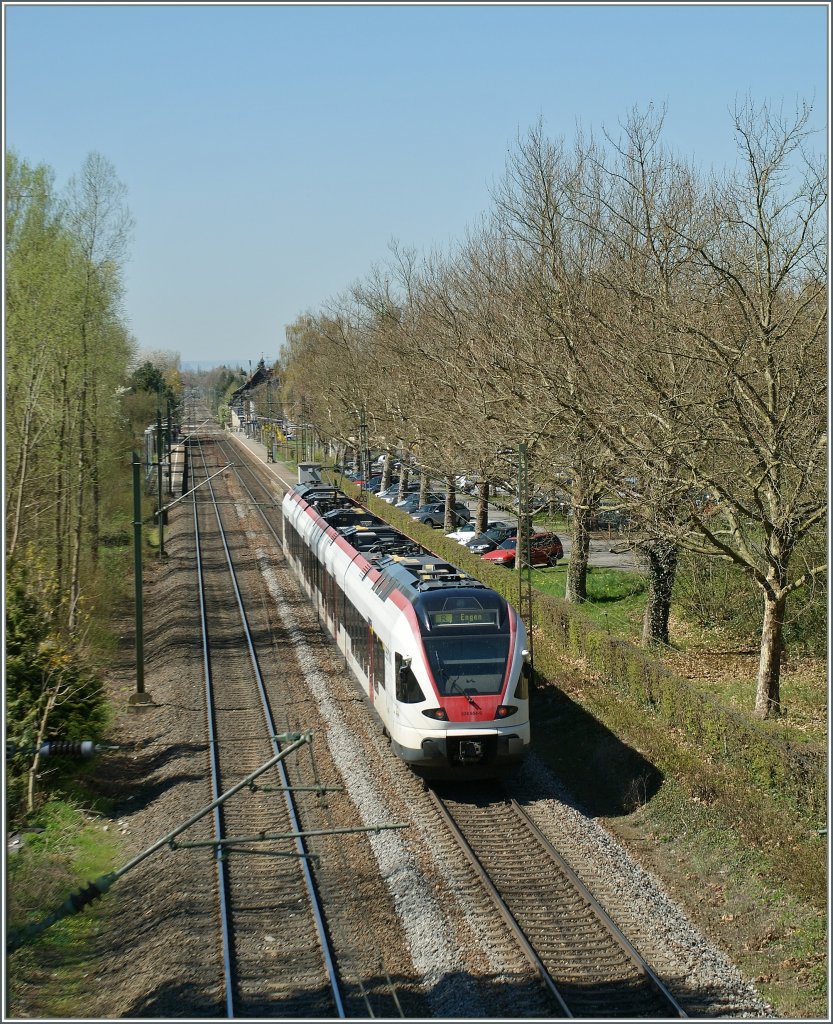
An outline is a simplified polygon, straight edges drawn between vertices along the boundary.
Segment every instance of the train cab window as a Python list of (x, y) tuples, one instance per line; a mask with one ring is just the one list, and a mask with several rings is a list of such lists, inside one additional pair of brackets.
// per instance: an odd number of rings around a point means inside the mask
[(501, 692), (506, 671), (509, 649), (509, 637), (501, 635), (475, 637), (451, 636), (439, 638), (423, 637), (429, 664), (440, 694), (444, 696), (466, 694), (494, 695)]
[(396, 699), (403, 703), (420, 703), (426, 699), (411, 668), (410, 659), (403, 659), (401, 655), (397, 653), (395, 658), (396, 672)]

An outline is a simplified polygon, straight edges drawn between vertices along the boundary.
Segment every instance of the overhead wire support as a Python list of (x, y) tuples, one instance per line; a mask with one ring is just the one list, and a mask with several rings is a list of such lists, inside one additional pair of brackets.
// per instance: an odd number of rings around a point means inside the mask
[(163, 507), (162, 511), (167, 511), (185, 498), (194, 493), (197, 489), (216, 477), (233, 466), (233, 463), (228, 463), (216, 472), (199, 483)]
[(7, 952), (13, 952), (34, 939), (53, 924), (65, 917), (75, 914), (109, 890), (118, 879), (163, 847), (171, 847), (178, 836), (206, 815), (210, 813), (239, 791), (305, 744), (311, 742), (312, 733), (308, 731), (300, 734), (289, 734), (293, 740), (258, 768), (137, 855), (117, 870), (101, 876), (90, 882), (79, 891), (71, 893), (60, 907), (41, 921), (28, 924), (10, 935), (7, 940)]
[(530, 666), (534, 665), (532, 573), (531, 554), (531, 544), (532, 522), (529, 493), (528, 454), (528, 445), (522, 441), (518, 447), (518, 522), (519, 526), (516, 553), (516, 558), (518, 573), (518, 597), (519, 611), (526, 626)]

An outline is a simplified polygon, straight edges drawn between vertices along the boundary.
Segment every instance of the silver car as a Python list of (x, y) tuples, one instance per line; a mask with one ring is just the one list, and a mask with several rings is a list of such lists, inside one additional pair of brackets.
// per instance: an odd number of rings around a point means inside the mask
[[(444, 500), (421, 506), (410, 517), (426, 525), (439, 528), (443, 526), (445, 514), (445, 501)], [(462, 502), (456, 502), (454, 506), (455, 521), (458, 526), (471, 520), (471, 513), (467, 505)]]

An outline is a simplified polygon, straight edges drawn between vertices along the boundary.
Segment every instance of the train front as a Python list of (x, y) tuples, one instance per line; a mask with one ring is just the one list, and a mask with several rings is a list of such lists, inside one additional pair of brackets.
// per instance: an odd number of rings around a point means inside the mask
[(391, 735), (399, 755), (421, 773), (430, 778), (487, 778), (509, 773), (521, 763), (530, 746), (528, 663), (525, 628), (519, 614), (496, 592), (483, 588), (463, 588), (455, 590), (439, 589), (421, 594), (412, 602), (418, 629), (412, 656), (397, 664), (397, 727)]

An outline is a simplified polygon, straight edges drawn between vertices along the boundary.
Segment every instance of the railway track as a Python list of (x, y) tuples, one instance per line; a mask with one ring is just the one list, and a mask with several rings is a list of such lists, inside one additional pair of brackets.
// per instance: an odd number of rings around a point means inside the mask
[(499, 793), (494, 787), (463, 787), (437, 784), (430, 791), (435, 805), (542, 980), (553, 1001), (555, 1014), (567, 1017), (608, 1018), (681, 1018), (687, 1015), (628, 940), (516, 801)]
[[(277, 776), (242, 799), (235, 797), (215, 812), (214, 837), (197, 841), (215, 850), (226, 1016), (404, 1017), (396, 987), (385, 970), (378, 944), (367, 952), (367, 939), (358, 942), (354, 924), (362, 918), (356, 902), (355, 871), (347, 861), (345, 847), (360, 845), (362, 829), (354, 820), (333, 814), (310, 749), (276, 765)], [(251, 580), (260, 581), (263, 563), (280, 559), (279, 509), (273, 492), (256, 468), (239, 461), (237, 450), (215, 437), (192, 440), (190, 477), (195, 489), (193, 510), (204, 639), (203, 655), (213, 797), (280, 751), (280, 732), (294, 734), (305, 726), (298, 718), (309, 698), (302, 681), (289, 666), (291, 644), (272, 615), (267, 596), (250, 591)], [(280, 672), (263, 673), (260, 659), (280, 664)], [(246, 604), (252, 606), (259, 625), (251, 628)], [(288, 837), (278, 841), (262, 842), (263, 835)]]
[[(214, 837), (226, 1016), (251, 1016), (280, 1009), (280, 1015), (345, 1016), (343, 1001), (319, 898), (311, 875), (307, 850), (302, 838), (236, 845), (235, 838), (268, 834), (297, 835), (301, 828), (288, 783), (286, 764), (279, 762), (277, 776), (259, 778), (257, 791), (229, 799), (214, 812)], [(280, 752), (280, 740), (261, 671), (256, 643), (248, 619), (236, 567), (252, 556), (235, 542), (234, 531), (227, 532), (212, 475), (215, 457), (207, 458), (204, 441), (190, 445), (192, 481), (205, 484), (195, 491), (194, 511), (199, 599), (203, 632), (203, 655), (212, 794), (213, 798)], [(259, 948), (280, 928), (283, 943), (292, 949), (291, 961), (259, 955)], [(237, 615), (229, 615), (230, 603)], [(266, 792), (265, 785), (279, 792)]]

